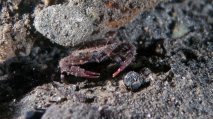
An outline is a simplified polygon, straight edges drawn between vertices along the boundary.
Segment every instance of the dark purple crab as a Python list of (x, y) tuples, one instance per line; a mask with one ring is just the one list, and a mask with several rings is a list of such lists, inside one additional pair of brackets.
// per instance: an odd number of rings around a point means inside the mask
[(72, 53), (68, 56), (67, 56), (60, 60), (59, 65), (59, 66), (61, 70), (61, 78), (62, 82), (63, 80), (64, 75), (62, 73), (66, 72), (68, 74), (77, 76), (75, 77), (95, 78), (99, 78), (100, 74), (95, 72), (85, 70), (85, 69), (80, 68), (79, 64), (80, 65), (82, 65), (88, 63), (96, 62), (98, 63), (109, 59), (116, 58), (118, 63), (119, 62), (120, 62), (120, 66), (114, 74), (113, 72), (113, 77), (115, 77), (117, 75), (127, 67), (131, 62), (136, 54), (136, 48), (133, 44), (126, 42), (125, 42), (118, 40), (110, 40), (102, 39), (104, 40), (93, 41), (93, 46), (88, 47), (84, 49), (80, 49), (70, 52)]

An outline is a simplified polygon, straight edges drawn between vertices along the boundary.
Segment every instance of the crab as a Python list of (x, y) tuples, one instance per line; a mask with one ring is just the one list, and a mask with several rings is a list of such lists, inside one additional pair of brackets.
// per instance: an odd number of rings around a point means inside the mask
[(136, 47), (131, 43), (123, 41), (117, 40), (113, 40), (101, 39), (103, 40), (93, 41), (93, 42), (89, 44), (93, 46), (84, 46), (87, 48), (83, 49), (82, 48), (72, 51), (69, 55), (65, 57), (60, 60), (59, 65), (61, 72), (61, 79), (63, 83), (64, 74), (62, 73), (67, 73), (67, 75), (73, 75), (77, 77), (94, 78), (99, 78), (100, 74), (100, 73), (95, 72), (86, 70), (80, 67), (80, 65), (83, 65), (87, 63), (95, 63), (93, 62), (99, 63), (106, 60), (113, 59), (118, 62), (120, 63), (120, 67), (113, 73), (112, 77), (116, 76), (122, 71), (131, 63), (134, 58), (136, 54)]

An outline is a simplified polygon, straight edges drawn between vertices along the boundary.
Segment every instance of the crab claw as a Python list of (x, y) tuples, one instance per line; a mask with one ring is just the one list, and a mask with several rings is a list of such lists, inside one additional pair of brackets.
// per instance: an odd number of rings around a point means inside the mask
[(99, 78), (100, 74), (100, 73), (93, 72), (85, 70), (84, 69), (84, 73), (80, 76), (82, 77), (89, 78)]
[(88, 71), (79, 67), (80, 66), (70, 66), (72, 67), (66, 70), (67, 72), (67, 74), (75, 75), (77, 77), (94, 78), (99, 78), (100, 73), (92, 72), (93, 71)]
[(114, 73), (113, 72), (113, 77), (117, 76), (120, 72), (124, 70), (126, 67), (127, 66), (123, 65)]
[(113, 77), (117, 76), (121, 71), (120, 72), (120, 67), (114, 74), (113, 72)]

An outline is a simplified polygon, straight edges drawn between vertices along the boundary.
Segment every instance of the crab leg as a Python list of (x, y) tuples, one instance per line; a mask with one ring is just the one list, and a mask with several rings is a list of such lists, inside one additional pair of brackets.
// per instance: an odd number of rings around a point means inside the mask
[(120, 72), (124, 70), (131, 62), (134, 58), (134, 57), (136, 54), (136, 47), (133, 45), (129, 43), (125, 43), (128, 47), (129, 45), (128, 49), (129, 47), (129, 51), (128, 51), (126, 56), (126, 60), (121, 63), (121, 65), (115, 73), (113, 73), (113, 77), (117, 76)]

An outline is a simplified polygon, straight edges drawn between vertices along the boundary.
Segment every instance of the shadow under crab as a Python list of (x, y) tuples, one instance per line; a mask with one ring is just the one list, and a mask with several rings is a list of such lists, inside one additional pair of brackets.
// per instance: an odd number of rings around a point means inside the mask
[(136, 47), (131, 43), (123, 41), (118, 40), (100, 39), (102, 40), (97, 40), (90, 43), (89, 44), (88, 46), (84, 46), (84, 48), (80, 48), (76, 50), (71, 52), (70, 55), (67, 56), (60, 60), (59, 65), (59, 66), (61, 70), (61, 81), (64, 82), (64, 77), (63, 73), (67, 73), (69, 75), (73, 75), (77, 77), (94, 78), (99, 78), (100, 74), (100, 73), (89, 71), (82, 68), (79, 66), (89, 63), (99, 63), (110, 59), (120, 63), (120, 67), (114, 72), (112, 76), (114, 77), (116, 76), (122, 71), (131, 63), (134, 58), (136, 54)]

